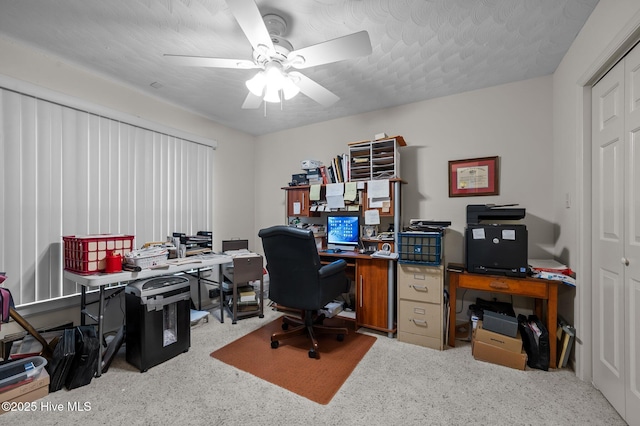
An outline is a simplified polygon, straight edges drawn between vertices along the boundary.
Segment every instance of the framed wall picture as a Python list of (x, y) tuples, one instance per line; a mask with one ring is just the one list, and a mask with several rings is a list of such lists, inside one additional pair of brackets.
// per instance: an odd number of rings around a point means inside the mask
[(489, 157), (449, 161), (449, 197), (499, 195), (499, 156)]

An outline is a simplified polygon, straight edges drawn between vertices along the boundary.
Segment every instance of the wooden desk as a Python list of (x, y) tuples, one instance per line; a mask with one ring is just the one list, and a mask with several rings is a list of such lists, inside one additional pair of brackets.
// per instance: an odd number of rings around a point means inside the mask
[(347, 263), (347, 276), (355, 282), (356, 304), (356, 325), (387, 332), (388, 337), (392, 337), (396, 331), (395, 322), (395, 260), (374, 257), (354, 251), (345, 250), (338, 253), (330, 253), (323, 251), (319, 251), (319, 255), (323, 263), (329, 263), (338, 259), (344, 259)]
[(550, 354), (550, 367), (555, 369), (557, 364), (556, 359), (557, 354), (556, 350), (557, 342), (556, 337), (558, 293), (558, 281), (530, 278), (524, 278), (478, 274), (455, 271), (448, 268), (449, 282), (450, 306), (449, 346), (455, 347), (456, 309), (457, 288), (461, 288), (520, 296), (531, 297), (535, 299), (535, 313), (542, 321), (543, 317), (543, 301), (547, 300), (546, 319), (546, 326), (549, 332)]

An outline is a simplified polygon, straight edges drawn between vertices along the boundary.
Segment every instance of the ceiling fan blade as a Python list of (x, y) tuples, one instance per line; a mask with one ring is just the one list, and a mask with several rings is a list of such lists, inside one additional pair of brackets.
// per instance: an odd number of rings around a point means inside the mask
[(271, 51), (275, 50), (273, 44), (260, 12), (254, 0), (226, 0), (227, 4), (231, 12), (234, 16), (249, 41), (255, 50), (259, 50), (258, 47), (263, 44)]
[[(372, 52), (371, 42), (367, 31), (361, 31), (350, 35), (334, 39), (294, 51), (289, 53), (287, 62), (294, 68), (299, 69), (303, 69), (315, 66), (368, 55)], [(300, 57), (305, 60), (299, 61)]]
[(263, 100), (262, 97), (254, 95), (252, 92), (249, 92), (242, 106), (242, 109), (255, 109), (259, 107), (261, 105)]
[(259, 68), (261, 67), (250, 60), (217, 58), (193, 56), (165, 54), (163, 55), (168, 62), (183, 66), (208, 67), (220, 68), (251, 69)]
[(288, 73), (297, 80), (295, 84), (299, 87), (301, 92), (318, 103), (326, 107), (330, 106), (339, 100), (339, 97), (313, 80), (296, 71)]

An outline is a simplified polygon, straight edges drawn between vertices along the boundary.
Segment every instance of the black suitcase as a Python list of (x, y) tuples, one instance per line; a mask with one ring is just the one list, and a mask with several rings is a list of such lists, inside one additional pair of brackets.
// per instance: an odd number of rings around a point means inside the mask
[(70, 371), (75, 354), (75, 329), (65, 329), (62, 336), (55, 347), (52, 358), (46, 366), (46, 368), (50, 376), (49, 392), (54, 392), (62, 388)]
[(75, 354), (70, 371), (66, 378), (65, 384), (69, 390), (89, 384), (97, 371), (98, 355), (100, 348), (100, 343), (94, 326), (79, 326), (75, 328)]

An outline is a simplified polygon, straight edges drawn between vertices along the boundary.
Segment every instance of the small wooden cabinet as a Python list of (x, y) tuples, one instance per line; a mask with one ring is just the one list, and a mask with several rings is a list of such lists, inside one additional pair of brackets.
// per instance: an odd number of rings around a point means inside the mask
[(310, 199), (310, 186), (297, 186), (293, 187), (285, 187), (286, 193), (287, 217), (310, 217), (318, 214), (314, 212), (311, 212), (310, 207), (311, 206)]
[(444, 273), (443, 266), (430, 266), (414, 264), (398, 264), (398, 315), (397, 324), (399, 341), (415, 344), (440, 350), (444, 350), (444, 305), (443, 301), (444, 281)]
[(388, 323), (388, 271), (389, 269), (388, 260), (371, 258), (358, 258), (356, 265), (356, 321), (358, 325), (383, 331), (390, 331)]

